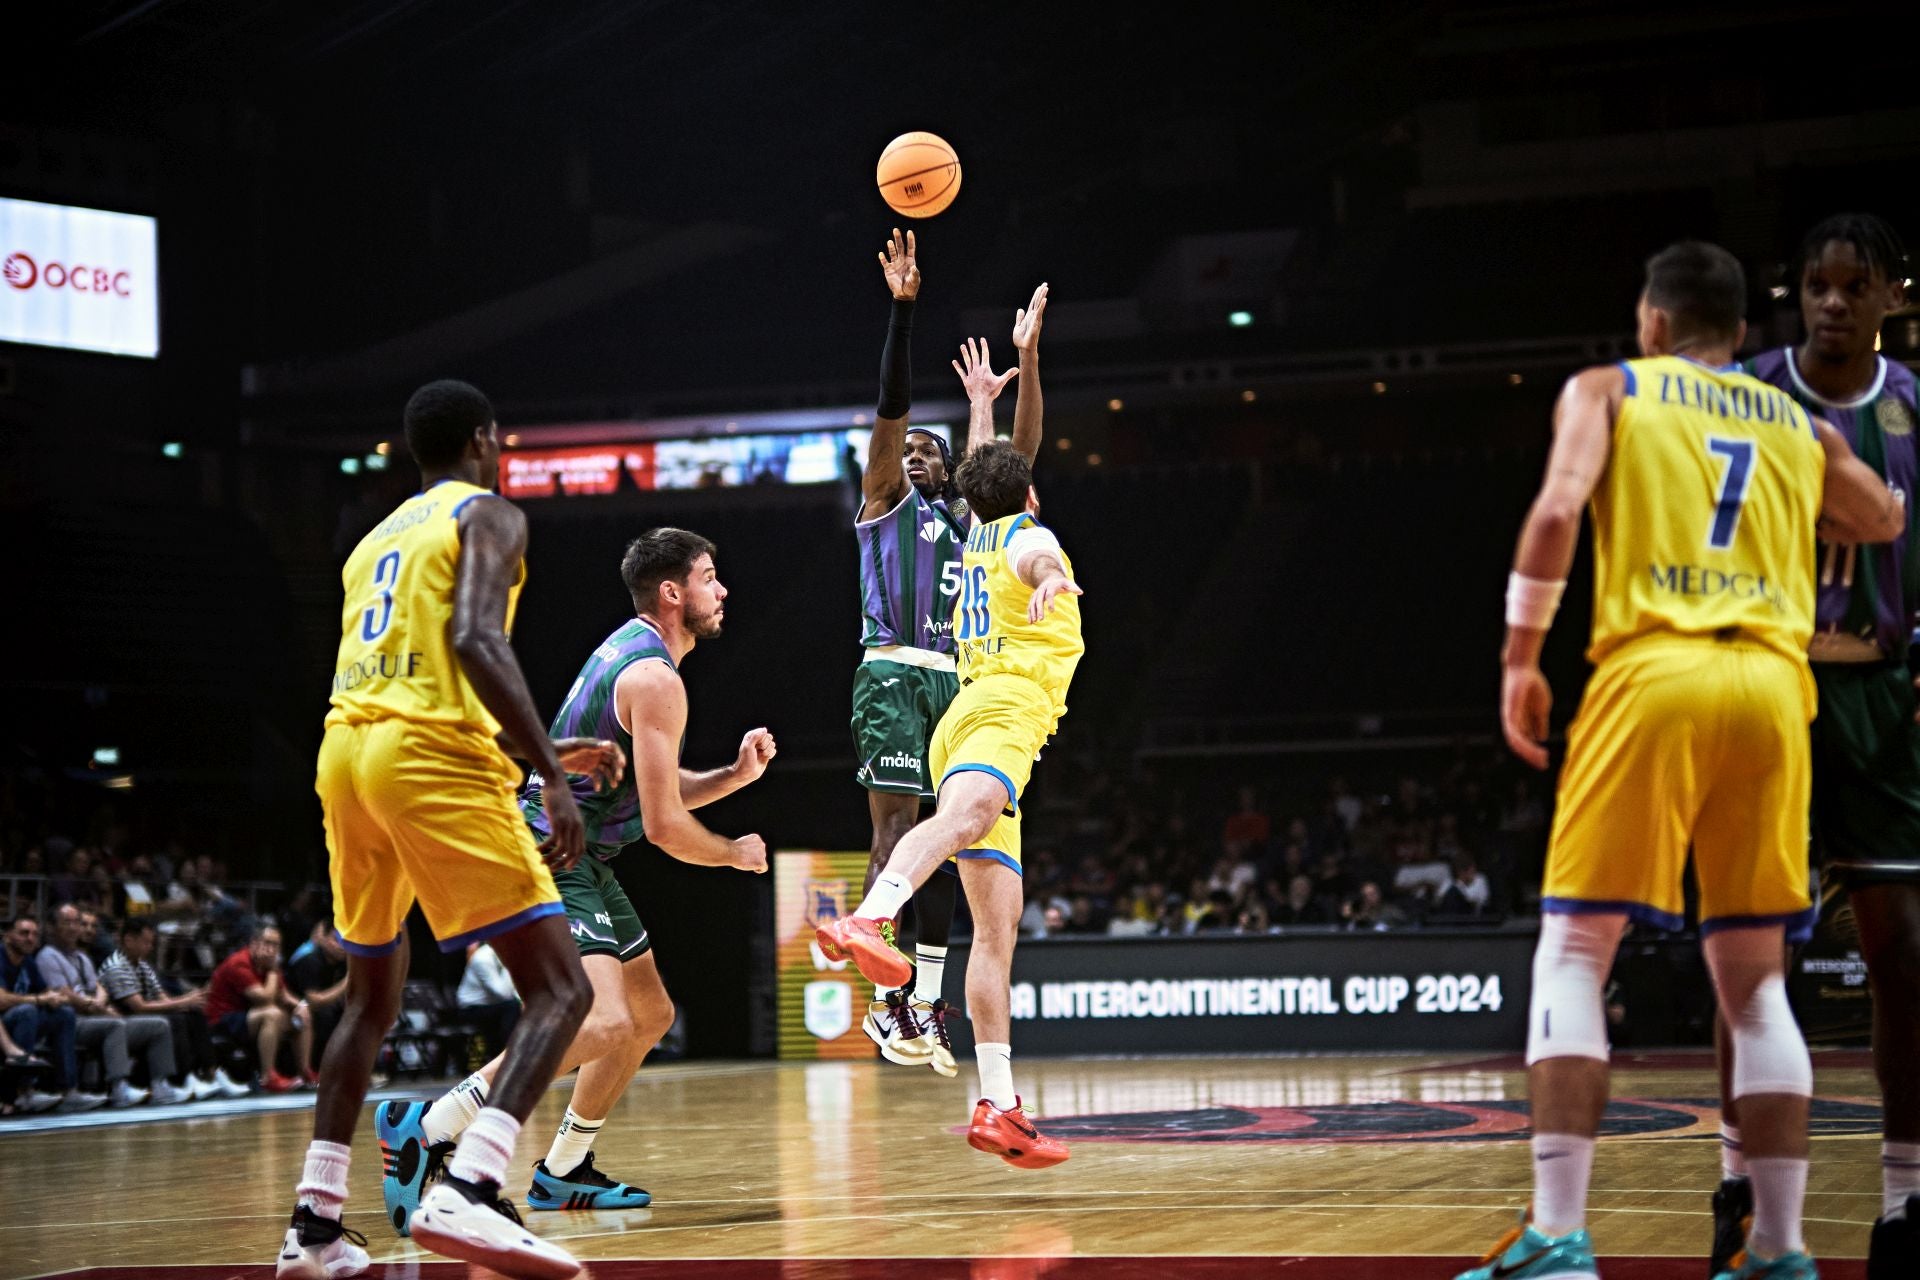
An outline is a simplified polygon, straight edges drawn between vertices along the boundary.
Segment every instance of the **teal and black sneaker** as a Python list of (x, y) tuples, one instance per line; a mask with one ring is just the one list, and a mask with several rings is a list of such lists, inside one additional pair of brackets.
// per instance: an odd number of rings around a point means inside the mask
[(1482, 1260), (1481, 1265), (1458, 1275), (1455, 1280), (1584, 1280), (1598, 1275), (1588, 1233), (1583, 1229), (1558, 1237), (1549, 1237), (1533, 1226), (1523, 1214), (1521, 1224), (1500, 1241)]
[(454, 1149), (455, 1143), (430, 1144), (421, 1122), (429, 1106), (428, 1102), (394, 1100), (381, 1105), (376, 1109), (376, 1132), (383, 1159), (383, 1197), (388, 1218), (399, 1236), (408, 1237), (410, 1216), (418, 1206), (427, 1182), (440, 1173), (446, 1157)]
[(593, 1153), (589, 1152), (578, 1167), (564, 1178), (551, 1174), (543, 1160), (536, 1162), (533, 1179), (527, 1195), (527, 1203), (533, 1210), (606, 1210), (643, 1208), (651, 1204), (650, 1194), (644, 1190), (613, 1180), (595, 1168)]
[(1736, 1257), (1730, 1269), (1721, 1273), (1715, 1280), (1818, 1280), (1818, 1271), (1814, 1260), (1804, 1252), (1794, 1251), (1763, 1261), (1748, 1251)]

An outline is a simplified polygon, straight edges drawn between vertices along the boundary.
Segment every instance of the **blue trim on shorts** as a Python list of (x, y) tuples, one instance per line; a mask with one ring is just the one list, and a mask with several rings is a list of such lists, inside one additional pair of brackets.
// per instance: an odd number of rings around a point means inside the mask
[(1644, 903), (1626, 900), (1594, 900), (1554, 897), (1546, 897), (1541, 900), (1542, 913), (1569, 915), (1596, 914), (1623, 914), (1636, 923), (1648, 925), (1670, 932), (1678, 932), (1684, 929), (1685, 921), (1682, 915), (1665, 912)]
[(503, 919), (449, 939), (440, 940), (439, 947), (444, 954), (464, 949), (471, 942), (484, 941), (527, 925), (539, 919), (564, 913), (564, 904), (559, 901), (539, 903)]
[(1637, 378), (1628, 361), (1624, 360), (1617, 362), (1625, 377), (1625, 396), (1634, 397), (1637, 392)]
[(993, 766), (984, 764), (958, 764), (950, 767), (943, 775), (935, 788), (936, 796), (947, 780), (960, 773), (967, 772), (982, 772), (990, 775), (1002, 783), (1009, 795), (1010, 805), (1003, 810), (1005, 816), (1018, 817), (1019, 794), (1008, 776)]
[(1723, 930), (1767, 927), (1777, 925), (1785, 925), (1785, 941), (1797, 944), (1811, 940), (1818, 917), (1818, 905), (1797, 912), (1763, 915), (1723, 916), (1703, 921), (1699, 931), (1703, 939)]
[(352, 942), (343, 935), (338, 935), (338, 941), (342, 948), (350, 954), (368, 958), (377, 958), (393, 954), (399, 949), (405, 937), (405, 928), (403, 924), (401, 931), (390, 941), (383, 944), (369, 945)]
[(1012, 870), (1017, 875), (1024, 875), (1020, 864), (1010, 856), (1002, 851), (989, 849), (960, 850), (953, 856), (960, 858), (995, 861)]

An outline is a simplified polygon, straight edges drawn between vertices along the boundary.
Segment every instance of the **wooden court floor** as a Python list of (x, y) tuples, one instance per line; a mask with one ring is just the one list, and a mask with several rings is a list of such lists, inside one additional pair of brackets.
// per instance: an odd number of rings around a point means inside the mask
[[(601, 1280), (878, 1276), (915, 1257), (915, 1280), (1283, 1275), (1294, 1279), (1449, 1277), (1491, 1244), (1526, 1199), (1529, 1157), (1520, 1062), (1450, 1056), (1016, 1061), (1016, 1075), (1045, 1128), (1070, 1140), (1074, 1157), (1054, 1170), (1020, 1171), (969, 1149), (958, 1134), (972, 1105), (970, 1064), (957, 1080), (883, 1063), (669, 1065), (642, 1071), (596, 1146), (602, 1168), (651, 1190), (654, 1207), (622, 1213), (529, 1214), (537, 1231), (565, 1241)], [(265, 1276), (283, 1229), (311, 1118), (303, 1110), (58, 1130), (11, 1123), (0, 1131), (0, 1280), (94, 1271), (93, 1280), (160, 1272), (171, 1280)], [(1595, 1171), (1591, 1226), (1607, 1277), (1654, 1280), (1702, 1276), (1718, 1156), (1711, 1064), (1700, 1054), (1625, 1057)], [(1830, 1280), (1858, 1275), (1878, 1196), (1878, 1107), (1863, 1053), (1816, 1053), (1818, 1101), (1807, 1235)], [(380, 1213), (379, 1160), (369, 1112), (357, 1141), (347, 1222), (370, 1236), (376, 1276), (434, 1279), (468, 1274), (394, 1237)], [(566, 1085), (545, 1098), (521, 1142), (518, 1192), (566, 1106)]]

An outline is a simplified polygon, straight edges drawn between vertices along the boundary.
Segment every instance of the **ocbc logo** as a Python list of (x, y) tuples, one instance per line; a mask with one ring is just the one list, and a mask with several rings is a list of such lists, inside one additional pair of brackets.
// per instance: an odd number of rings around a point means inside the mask
[(129, 272), (75, 264), (71, 267), (58, 262), (48, 262), (43, 269), (26, 253), (15, 251), (0, 264), (0, 276), (14, 289), (27, 290), (40, 283), (51, 289), (67, 288), (80, 293), (111, 294), (123, 298), (131, 297), (131, 277)]

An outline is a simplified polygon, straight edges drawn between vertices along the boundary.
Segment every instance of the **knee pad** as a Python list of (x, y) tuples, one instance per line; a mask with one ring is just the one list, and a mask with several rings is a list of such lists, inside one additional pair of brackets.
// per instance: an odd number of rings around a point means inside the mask
[(1607, 1061), (1609, 1053), (1603, 998), (1604, 985), (1626, 920), (1623, 915), (1550, 914), (1543, 917), (1541, 933), (1534, 960), (1526, 1062), (1530, 1066), (1543, 1059), (1577, 1057)]
[(1715, 981), (1717, 995), (1728, 1024), (1734, 1049), (1731, 1091), (1735, 1099), (1757, 1094), (1812, 1095), (1812, 1067), (1806, 1044), (1791, 1011), (1780, 961), (1784, 945), (1780, 931), (1768, 929), (1730, 929), (1715, 932), (1705, 940), (1704, 950)]

